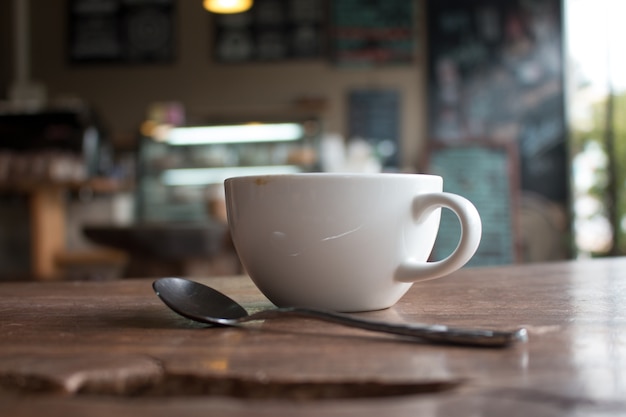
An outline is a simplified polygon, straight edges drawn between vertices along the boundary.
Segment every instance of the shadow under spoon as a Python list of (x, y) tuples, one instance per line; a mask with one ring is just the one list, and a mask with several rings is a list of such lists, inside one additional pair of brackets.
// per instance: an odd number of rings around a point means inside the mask
[(521, 328), (511, 331), (478, 329), (453, 328), (443, 325), (388, 323), (360, 318), (350, 315), (315, 309), (291, 307), (270, 309), (250, 314), (239, 304), (219, 291), (197, 282), (181, 278), (170, 277), (157, 279), (153, 283), (153, 288), (158, 297), (172, 310), (182, 316), (197, 322), (221, 326), (236, 326), (245, 322), (295, 316), (315, 319), (367, 330), (416, 338), (433, 343), (496, 348), (509, 346), (516, 342), (526, 342), (528, 338), (526, 328)]

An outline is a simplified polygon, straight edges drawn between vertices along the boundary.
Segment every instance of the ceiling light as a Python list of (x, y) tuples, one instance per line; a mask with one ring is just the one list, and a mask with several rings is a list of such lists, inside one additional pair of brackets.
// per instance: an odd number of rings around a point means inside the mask
[(252, 7), (253, 1), (251, 0), (204, 0), (203, 5), (206, 10), (213, 13), (228, 14), (239, 13), (244, 12), (248, 10)]
[(235, 125), (213, 126), (179, 127), (173, 128), (168, 132), (168, 136), (166, 140), (170, 145), (188, 145), (211, 144), (222, 143), (220, 144), (239, 143), (291, 141), (296, 141), (302, 138), (304, 134), (303, 125), (296, 123), (276, 123), (274, 124), (255, 124)]

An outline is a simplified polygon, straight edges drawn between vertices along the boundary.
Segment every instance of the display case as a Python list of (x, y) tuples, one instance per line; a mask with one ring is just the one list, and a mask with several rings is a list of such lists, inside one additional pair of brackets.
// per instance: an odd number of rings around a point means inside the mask
[(138, 154), (137, 199), (137, 219), (143, 223), (202, 222), (221, 215), (210, 209), (212, 202), (223, 199), (223, 181), (229, 177), (243, 175), (306, 172), (318, 170), (317, 157), (321, 127), (319, 121), (313, 119), (273, 122), (175, 127), (155, 126), (150, 129), (150, 134), (142, 137)]

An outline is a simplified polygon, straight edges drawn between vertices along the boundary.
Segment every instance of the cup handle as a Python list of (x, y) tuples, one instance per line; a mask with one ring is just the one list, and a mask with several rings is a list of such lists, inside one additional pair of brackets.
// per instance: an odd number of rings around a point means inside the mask
[(469, 261), (476, 251), (480, 243), (482, 232), (482, 224), (478, 211), (470, 201), (463, 197), (452, 193), (442, 192), (438, 193), (427, 193), (416, 196), (413, 202), (413, 215), (417, 222), (427, 221), (428, 217), (438, 208), (447, 208), (453, 211), (459, 219), (461, 227), (461, 235), (456, 249), (447, 257), (439, 261), (428, 262), (409, 259), (403, 262), (396, 271), (395, 280), (402, 282), (415, 282), (438, 278), (451, 273), (459, 269)]

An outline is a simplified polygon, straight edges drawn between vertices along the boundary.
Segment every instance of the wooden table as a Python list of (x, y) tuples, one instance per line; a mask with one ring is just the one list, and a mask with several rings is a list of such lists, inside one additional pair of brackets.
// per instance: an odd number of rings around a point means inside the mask
[(58, 182), (29, 180), (5, 182), (0, 182), (0, 193), (23, 193), (29, 195), (29, 221), (31, 249), (31, 266), (30, 274), (37, 280), (56, 280), (62, 278), (62, 266), (84, 263), (124, 264), (126, 260), (125, 253), (104, 249), (91, 249), (81, 252), (68, 251), (66, 247), (66, 192), (71, 191), (87, 190), (94, 193), (111, 195), (116, 192), (127, 190), (129, 186), (121, 183), (117, 180), (105, 178), (93, 178), (85, 181)]
[[(530, 342), (505, 349), (488, 349), (431, 345), (303, 319), (271, 320), (244, 328), (205, 328), (171, 313), (152, 292), (151, 281), (0, 283), (0, 415), (5, 416), (289, 416), (609, 416), (626, 415), (626, 258), (600, 260), (461, 270), (446, 278), (417, 284), (394, 308), (362, 315), (392, 321), (435, 322), (450, 325), (507, 329), (523, 325), (529, 329)], [(254, 310), (269, 305), (245, 276), (203, 279)]]

